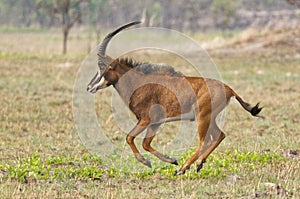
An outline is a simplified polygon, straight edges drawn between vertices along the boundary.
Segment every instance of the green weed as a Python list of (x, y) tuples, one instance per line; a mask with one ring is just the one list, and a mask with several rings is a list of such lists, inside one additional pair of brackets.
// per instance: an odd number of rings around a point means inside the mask
[[(77, 158), (57, 156), (51, 156), (44, 160), (36, 153), (32, 153), (29, 157), (14, 161), (12, 164), (0, 165), (0, 170), (5, 170), (8, 174), (3, 178), (10, 179), (14, 179), (21, 182), (26, 182), (34, 180), (59, 180), (66, 179), (87, 180), (98, 180), (105, 174), (111, 178), (126, 177), (148, 178), (156, 174), (172, 179), (178, 178), (174, 175), (176, 172), (176, 166), (168, 164), (160, 168), (146, 169), (143, 171), (130, 170), (137, 164), (141, 164), (136, 161), (129, 161), (124, 158), (121, 160), (125, 163), (123, 168), (118, 168), (114, 166), (104, 166), (104, 162), (97, 156), (88, 154), (84, 154), (81, 158)], [(198, 173), (194, 170), (186, 172), (188, 173), (181, 178), (188, 178), (192, 179), (197, 178), (222, 178), (228, 175), (243, 175), (243, 172), (248, 171), (253, 171), (262, 167), (268, 164), (284, 162), (286, 159), (277, 154), (273, 153), (244, 152), (236, 150), (223, 152), (210, 155), (202, 170)], [(182, 158), (178, 161), (182, 163), (193, 153), (193, 149), (187, 152), (182, 154)]]
[(14, 161), (12, 164), (0, 165), (1, 170), (5, 170), (7, 172), (7, 176), (2, 176), (7, 179), (14, 179), (21, 182), (24, 182), (40, 180), (56, 180), (69, 179), (73, 178), (79, 180), (95, 180), (100, 179), (104, 171), (101, 167), (101, 159), (98, 157), (92, 155), (86, 154), (80, 159), (73, 158), (69, 157), (55, 156), (57, 157), (51, 156), (48, 159), (42, 160), (40, 156), (36, 153), (32, 153), (29, 157)]

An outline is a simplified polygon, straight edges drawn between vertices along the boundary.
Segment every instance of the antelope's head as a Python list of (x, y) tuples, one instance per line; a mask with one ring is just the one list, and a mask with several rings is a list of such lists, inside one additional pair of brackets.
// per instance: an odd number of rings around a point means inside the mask
[(112, 63), (113, 59), (105, 55), (106, 49), (109, 42), (113, 37), (114, 36), (122, 30), (134, 25), (141, 23), (141, 21), (136, 21), (129, 23), (122, 26), (118, 28), (110, 33), (105, 37), (100, 45), (98, 53), (98, 70), (94, 77), (91, 80), (87, 87), (87, 91), (91, 93), (95, 93), (98, 91), (97, 90), (105, 88), (116, 83), (117, 82), (119, 77), (117, 73), (110, 65)]

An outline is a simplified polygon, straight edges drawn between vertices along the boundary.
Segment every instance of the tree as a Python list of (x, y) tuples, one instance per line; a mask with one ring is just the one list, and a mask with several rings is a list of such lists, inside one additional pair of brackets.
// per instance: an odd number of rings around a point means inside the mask
[(0, 0), (0, 25), (4, 24), (10, 26), (15, 26), (30, 27), (34, 21), (35, 19), (35, 0)]
[(62, 28), (63, 38), (63, 49), (62, 53), (65, 54), (67, 53), (67, 45), (68, 37), (70, 30), (74, 25), (76, 22), (80, 22), (82, 15), (82, 11), (80, 7), (80, 4), (85, 2), (89, 2), (89, 0), (40, 0), (39, 2), (40, 8), (43, 8), (43, 10), (51, 15), (50, 17), (55, 17), (55, 15), (59, 15), (60, 23)]
[(300, 1), (298, 0), (286, 0), (288, 3), (297, 7), (300, 8)]
[[(57, 0), (57, 5), (58, 11), (61, 15), (62, 17), (61, 26), (62, 24), (63, 40), (63, 54), (66, 54), (67, 52), (67, 41), (70, 29), (71, 29), (76, 22), (80, 20), (81, 16), (80, 8), (79, 10), (78, 8), (80, 1), (75, 1), (77, 2), (73, 5), (71, 5), (71, 0)], [(74, 14), (70, 15), (70, 12), (72, 8), (75, 8)]]
[[(223, 29), (224, 29), (229, 26), (230, 19), (234, 19), (236, 12), (236, 8), (238, 7), (238, 3), (240, 3), (236, 0), (213, 0), (211, 6), (211, 10), (214, 14), (215, 12), (214, 18), (216, 25)], [(221, 19), (221, 21), (218, 20)]]
[(102, 26), (105, 24), (105, 20), (102, 19), (107, 19), (110, 13), (110, 8), (109, 10), (108, 2), (105, 0), (90, 0), (89, 5), (89, 25), (95, 33), (96, 34), (97, 44), (100, 42), (101, 30), (101, 24)]

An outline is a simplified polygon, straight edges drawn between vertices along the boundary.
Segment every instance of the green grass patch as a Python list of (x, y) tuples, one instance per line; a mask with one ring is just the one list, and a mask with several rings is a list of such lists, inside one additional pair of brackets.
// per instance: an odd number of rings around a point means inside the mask
[(16, 180), (20, 182), (28, 183), (28, 181), (46, 180), (50, 181), (54, 180), (58, 180), (69, 179), (73, 178), (77, 180), (96, 180), (100, 179), (105, 169), (101, 168), (102, 162), (100, 158), (92, 155), (87, 154), (83, 155), (80, 159), (69, 157), (55, 156), (51, 156), (43, 160), (38, 153), (32, 153), (29, 157), (16, 160), (10, 164), (0, 165), (1, 170), (4, 173), (2, 177), (4, 179)]
[[(194, 170), (187, 171), (186, 175), (178, 176), (174, 175), (179, 167), (165, 163), (155, 163), (153, 169), (147, 169), (135, 171), (135, 164), (141, 164), (130, 157), (120, 159), (124, 163), (122, 168), (114, 166), (106, 166), (99, 156), (85, 154), (78, 158), (58, 156), (51, 156), (47, 158), (43, 158), (37, 153), (33, 153), (28, 157), (16, 160), (9, 164), (0, 164), (1, 176), (4, 179), (16, 180), (22, 182), (44, 180), (48, 181), (68, 179), (85, 180), (100, 180), (103, 175), (105, 175), (110, 178), (126, 178), (130, 177), (137, 178), (149, 178), (159, 174), (169, 179), (184, 178), (182, 179), (209, 178), (223, 178), (229, 175), (236, 175), (243, 176), (247, 172), (261, 169), (263, 166), (270, 164), (278, 164), (286, 161), (286, 159), (275, 153), (263, 152), (265, 153), (251, 152), (245, 152), (236, 150), (230, 151), (229, 150), (223, 153), (215, 153), (210, 156), (209, 157), (202, 170), (198, 173)], [(183, 153), (179, 161), (181, 165), (186, 159), (192, 155), (193, 150)]]
[(49, 31), (46, 29), (37, 28), (27, 27), (17, 28), (19, 27), (7, 27), (3, 26), (1, 27), (0, 28), (0, 33), (5, 33), (9, 34), (16, 33), (37, 33), (35, 34), (45, 33)]

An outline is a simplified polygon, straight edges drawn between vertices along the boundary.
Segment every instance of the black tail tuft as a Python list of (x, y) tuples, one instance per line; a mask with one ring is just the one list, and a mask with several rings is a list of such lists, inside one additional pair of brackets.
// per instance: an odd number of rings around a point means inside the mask
[(252, 117), (253, 116), (264, 118), (265, 117), (261, 116), (258, 115), (262, 109), (262, 107), (259, 107), (259, 103), (258, 103), (253, 107), (249, 104), (248, 103), (243, 101), (241, 97), (239, 97), (236, 93), (235, 96), (238, 101), (242, 106), (244, 109), (251, 113)]
[(252, 116), (257, 116), (259, 114), (263, 107), (259, 107), (259, 103), (257, 103), (251, 110), (250, 112)]

